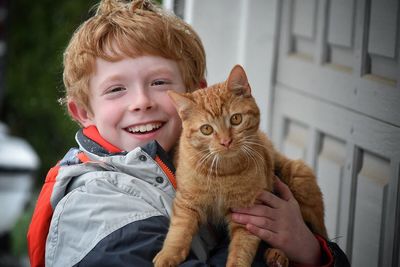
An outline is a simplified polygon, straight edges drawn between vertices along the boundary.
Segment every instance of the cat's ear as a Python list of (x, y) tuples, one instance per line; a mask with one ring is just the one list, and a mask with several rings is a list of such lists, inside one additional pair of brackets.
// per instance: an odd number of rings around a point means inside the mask
[(227, 80), (227, 85), (230, 91), (231, 90), (236, 95), (240, 96), (249, 97), (251, 96), (251, 88), (248, 82), (247, 76), (242, 66), (238, 65), (235, 65), (231, 71)]
[(191, 112), (193, 108), (194, 104), (195, 103), (191, 100), (187, 94), (182, 94), (172, 90), (169, 90), (167, 93), (172, 100), (173, 103), (178, 112), (178, 113), (182, 120), (185, 120)]

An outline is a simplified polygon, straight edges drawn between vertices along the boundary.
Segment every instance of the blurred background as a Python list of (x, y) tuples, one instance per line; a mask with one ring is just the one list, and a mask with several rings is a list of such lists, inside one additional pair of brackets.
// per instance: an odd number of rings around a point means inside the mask
[(68, 118), (64, 109), (57, 101), (63, 94), (62, 71), (62, 55), (69, 39), (76, 27), (90, 15), (89, 9), (97, 2), (93, 0), (77, 1), (62, 0), (58, 1), (46, 0), (31, 1), (25, 0), (0, 0), (0, 7), (0, 192), (0, 266), (27, 266), (26, 256), (26, 232), (33, 210), (37, 196), (49, 168), (55, 164), (64, 154), (68, 148), (74, 145), (74, 136), (77, 126)]
[[(277, 148), (292, 158), (301, 158), (313, 167), (324, 195), (326, 212), (325, 219), (329, 235), (346, 253), (354, 266), (385, 266), (400, 267), (400, 181), (400, 4), (398, 0), (163, 0), (162, 4), (190, 23), (202, 38), (207, 54), (207, 79), (209, 84), (224, 80), (235, 63), (245, 67), (254, 95), (261, 110), (261, 128), (269, 134)], [(98, 1), (60, 0), (0, 0), (0, 266), (29, 266), (26, 257), (26, 232), (38, 194), (47, 172), (65, 153), (68, 148), (75, 145), (74, 138), (77, 127), (68, 117), (64, 108), (56, 101), (63, 96), (62, 69), (62, 54), (72, 33), (80, 23), (93, 13), (90, 8)]]

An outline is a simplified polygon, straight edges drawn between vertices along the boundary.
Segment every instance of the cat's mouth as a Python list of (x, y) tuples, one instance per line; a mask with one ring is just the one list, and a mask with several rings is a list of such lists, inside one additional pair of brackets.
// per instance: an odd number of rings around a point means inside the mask
[(163, 123), (161, 122), (154, 122), (152, 123), (148, 123), (140, 125), (136, 125), (125, 128), (126, 131), (133, 134), (146, 134), (154, 132), (161, 128), (163, 125)]

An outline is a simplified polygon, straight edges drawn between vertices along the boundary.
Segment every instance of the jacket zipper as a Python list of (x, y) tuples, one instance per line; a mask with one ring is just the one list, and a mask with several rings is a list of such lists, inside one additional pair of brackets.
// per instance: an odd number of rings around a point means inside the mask
[(175, 190), (177, 187), (177, 185), (175, 175), (170, 169), (161, 159), (158, 155), (157, 157), (156, 155), (155, 160), (159, 166), (160, 166), (163, 171), (167, 176), (170, 182), (174, 188)]

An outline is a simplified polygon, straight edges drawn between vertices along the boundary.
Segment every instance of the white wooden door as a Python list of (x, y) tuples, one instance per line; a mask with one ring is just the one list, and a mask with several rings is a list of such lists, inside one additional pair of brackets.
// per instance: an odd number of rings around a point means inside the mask
[(209, 84), (224, 81), (235, 64), (243, 65), (251, 83), (252, 91), (262, 112), (261, 120), (261, 128), (267, 132), (272, 122), (267, 118), (271, 113), (273, 69), (274, 57), (274, 47), (276, 39), (277, 0), (271, 0), (164, 0), (164, 5), (182, 17), (194, 27), (202, 39), (207, 54), (207, 80)]
[(283, 152), (294, 158), (303, 158), (315, 168), (323, 193), (326, 206), (325, 220), (330, 238), (336, 241), (346, 252), (353, 266), (398, 266), (399, 242), (400, 107), (399, 12), (399, 0), (283, 0), (280, 15), (280, 41), (277, 49), (278, 53), (273, 120), (273, 138)]
[(400, 159), (400, 36), (399, 15), (400, 5), (399, 0), (185, 0), (164, 0), (168, 5), (193, 25), (200, 35), (206, 48), (209, 84), (224, 80), (234, 64), (243, 64), (248, 72), (253, 91), (262, 111), (262, 128), (271, 135), (276, 146), (290, 157), (305, 159), (316, 171), (319, 183), (323, 191), (326, 208), (325, 219), (330, 238), (339, 244), (348, 256), (353, 266), (387, 266), (400, 267), (400, 197), (399, 193)]

